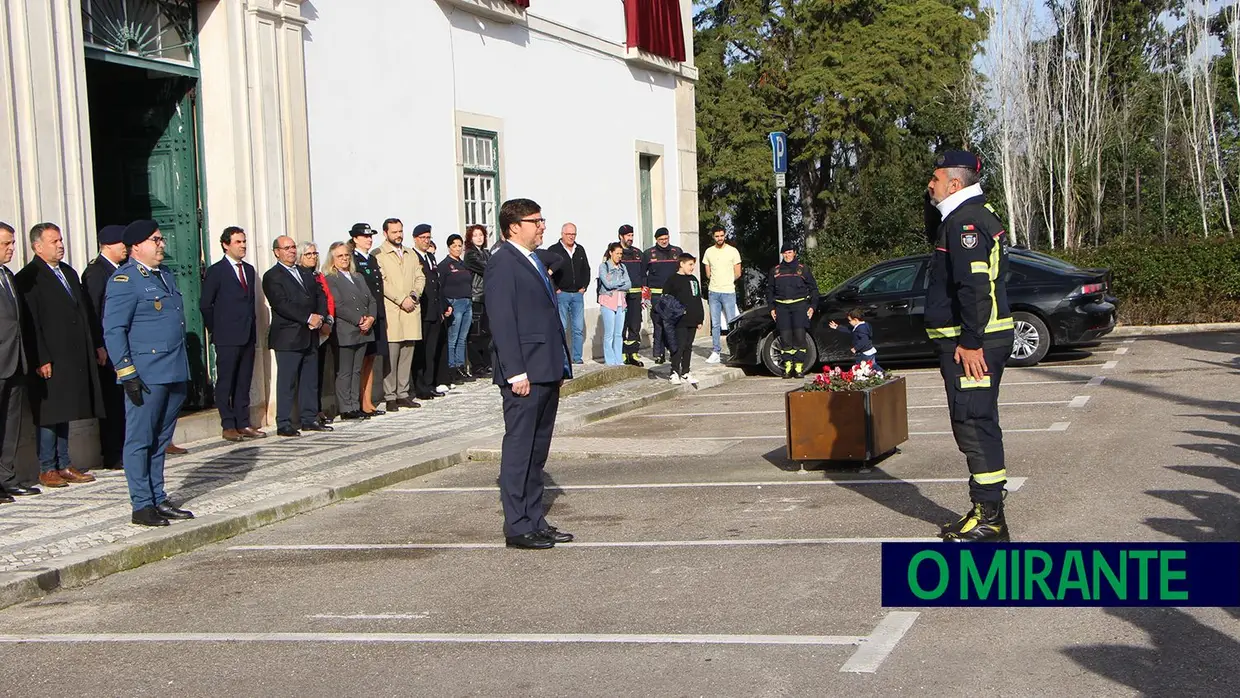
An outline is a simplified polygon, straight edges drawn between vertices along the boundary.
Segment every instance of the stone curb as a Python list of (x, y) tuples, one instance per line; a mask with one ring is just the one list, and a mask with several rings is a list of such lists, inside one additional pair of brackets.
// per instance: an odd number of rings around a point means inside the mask
[[(0, 609), (42, 597), (53, 591), (83, 585), (110, 575), (205, 546), (353, 497), (466, 462), (470, 453), (486, 443), (494, 443), (494, 435), (476, 438), (463, 445), (449, 437), (414, 463), (374, 468), (327, 483), (303, 487), (279, 496), (192, 521), (175, 523), (167, 530), (153, 530), (123, 541), (54, 559), (48, 564), (6, 574), (0, 581)], [(573, 429), (683, 394), (686, 388), (681, 385), (567, 417), (557, 422), (557, 429)], [(738, 379), (745, 374), (740, 369), (730, 368), (700, 380), (698, 389), (713, 387)]]
[(1215, 323), (1178, 324), (1172, 325), (1122, 325), (1115, 328), (1109, 336), (1130, 336), (1176, 334), (1206, 332), (1234, 331), (1240, 330), (1240, 322)]

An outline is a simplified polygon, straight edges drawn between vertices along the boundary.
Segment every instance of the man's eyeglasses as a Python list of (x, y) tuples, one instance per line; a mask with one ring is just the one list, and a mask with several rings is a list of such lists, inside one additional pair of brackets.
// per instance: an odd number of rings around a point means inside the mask
[(535, 219), (520, 219), (520, 222), (526, 223), (524, 222), (532, 223), (536, 225), (545, 225), (546, 221), (546, 218), (537, 218)]
[(295, 250), (297, 246), (295, 243), (291, 245), (281, 246), (277, 247), (278, 250), (284, 251), (291, 250)]
[(309, 252), (303, 253), (303, 256), (319, 256), (319, 252), (315, 251), (316, 252)]
[(162, 236), (153, 237), (149, 238), (149, 239), (154, 242), (158, 245), (166, 245), (166, 239)]

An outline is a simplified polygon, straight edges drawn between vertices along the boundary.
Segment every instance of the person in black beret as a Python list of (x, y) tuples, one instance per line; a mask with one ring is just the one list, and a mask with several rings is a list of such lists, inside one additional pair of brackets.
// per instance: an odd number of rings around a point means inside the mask
[(625, 364), (641, 367), (645, 364), (640, 359), (639, 354), (643, 304), (643, 291), (646, 284), (646, 273), (647, 267), (642, 250), (634, 245), (634, 230), (631, 225), (625, 224), (618, 228), (618, 239), (621, 245), (620, 264), (626, 268), (632, 286), (626, 295), (626, 311), (622, 339), (622, 351)]
[(368, 223), (356, 223), (351, 228), (349, 245), (353, 252), (353, 258), (356, 271), (363, 276), (377, 305), (377, 315), (371, 331), (376, 341), (367, 343), (361, 375), (360, 396), (360, 407), (365, 416), (378, 416), (387, 413), (375, 405), (374, 396), (376, 382), (380, 384), (379, 392), (382, 399), (382, 379), (376, 381), (374, 366), (376, 356), (382, 357), (385, 366), (388, 361), (387, 319), (383, 293), (383, 279), (378, 263), (371, 255), (373, 240), (376, 232)]
[(797, 259), (796, 249), (791, 241), (785, 241), (781, 248), (781, 261), (770, 272), (767, 291), (767, 301), (779, 335), (784, 378), (802, 377), (805, 373), (808, 350), (807, 336), (815, 310), (818, 306), (819, 292), (816, 281), (809, 267)]
[(167, 526), (170, 519), (193, 519), (193, 514), (170, 503), (164, 490), (164, 462), (188, 388), (189, 370), (185, 328), (184, 301), (172, 270), (162, 266), (166, 242), (155, 221), (145, 220), (132, 222), (124, 231), (123, 240), (130, 250), (129, 261), (119, 267), (108, 282), (103, 320), (103, 340), (127, 399), (123, 464), (131, 501), (132, 523), (147, 526)]
[(645, 277), (643, 300), (648, 300), (651, 308), (652, 334), (652, 357), (656, 365), (665, 363), (664, 324), (655, 309), (663, 293), (665, 284), (678, 273), (680, 256), (684, 253), (680, 247), (670, 244), (670, 233), (666, 227), (660, 227), (655, 232), (655, 245), (649, 248), (644, 255)]
[[(82, 283), (88, 303), (93, 330), (102, 338), (102, 324), (106, 286), (110, 277), (128, 257), (128, 251), (123, 240), (125, 225), (107, 225), (100, 229), (97, 238), (99, 255), (88, 264), (82, 275)], [(99, 431), (102, 467), (106, 469), (118, 469), (122, 467), (122, 449), (124, 440), (125, 422), (124, 394), (115, 380), (115, 367), (109, 357), (98, 369), (105, 414), (99, 418)]]
[(1014, 325), (1006, 294), (1007, 258), (1004, 226), (986, 202), (980, 184), (981, 160), (967, 151), (948, 150), (937, 156), (926, 194), (939, 219), (931, 237), (933, 246), (928, 271), (925, 316), (926, 331), (938, 350), (940, 369), (945, 385), (953, 435), (969, 466), (971, 508), (955, 521), (942, 525), (940, 535), (947, 542), (986, 542), (1011, 540), (1002, 505), (1007, 475), (997, 406), (1001, 376), (1013, 344)]

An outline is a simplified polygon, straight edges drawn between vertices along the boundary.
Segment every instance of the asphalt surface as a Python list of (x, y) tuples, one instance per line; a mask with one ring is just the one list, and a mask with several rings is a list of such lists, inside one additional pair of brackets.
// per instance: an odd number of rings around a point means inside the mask
[[(924, 539), (967, 504), (964, 463), (949, 434), (941, 383), (932, 365), (892, 366), (908, 378), (911, 438), (898, 453), (866, 468), (842, 464), (795, 464), (783, 458), (782, 394), (791, 382), (756, 376), (595, 424), (558, 438), (548, 472), (551, 521), (580, 540), (543, 552), (503, 549), (493, 461), (472, 461), (199, 550), (0, 612), (0, 694), (319, 696), (502, 695), (1090, 695), (1240, 695), (1240, 609), (899, 609), (880, 606), (879, 539)], [(1007, 372), (1001, 395), (1011, 485), (1006, 511), (1016, 541), (1240, 541), (1240, 359), (1240, 332), (1106, 340), (1093, 350), (1053, 357), (1041, 366)]]

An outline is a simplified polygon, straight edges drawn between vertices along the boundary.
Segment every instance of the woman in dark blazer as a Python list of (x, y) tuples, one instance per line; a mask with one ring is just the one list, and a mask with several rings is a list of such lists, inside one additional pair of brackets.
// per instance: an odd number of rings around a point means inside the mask
[(468, 227), (466, 231), (463, 264), (473, 274), (471, 299), (473, 312), (472, 324), (467, 341), (467, 348), (469, 369), (475, 377), (489, 376), (491, 372), (490, 342), (491, 338), (488, 321), (485, 314), (484, 293), (484, 276), (493, 251), (487, 248), (487, 232), (484, 226), (475, 224)]
[(344, 242), (335, 242), (330, 247), (323, 275), (334, 299), (336, 321), (333, 334), (336, 362), (335, 388), (339, 411), (343, 419), (366, 419), (370, 416), (361, 410), (360, 399), (361, 374), (368, 344), (376, 341), (372, 330), (378, 310), (375, 300), (363, 276), (353, 270), (353, 253)]

